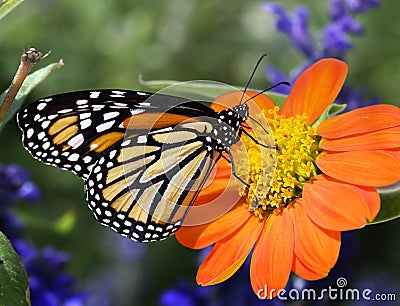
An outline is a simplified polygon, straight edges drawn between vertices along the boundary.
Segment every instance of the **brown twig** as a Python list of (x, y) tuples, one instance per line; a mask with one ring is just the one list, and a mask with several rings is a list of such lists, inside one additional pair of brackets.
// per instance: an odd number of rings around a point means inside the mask
[(50, 52), (43, 54), (34, 48), (30, 48), (22, 54), (20, 64), (14, 77), (9, 88), (9, 89), (0, 106), (0, 123), (3, 121), (17, 94), (21, 87), (25, 79), (34, 65), (36, 63), (48, 56)]

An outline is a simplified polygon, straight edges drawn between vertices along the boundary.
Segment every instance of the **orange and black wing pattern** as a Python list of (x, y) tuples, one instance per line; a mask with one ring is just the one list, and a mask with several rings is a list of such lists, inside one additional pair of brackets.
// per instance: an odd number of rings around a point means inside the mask
[(172, 96), (120, 90), (94, 90), (62, 94), (38, 100), (20, 111), (17, 118), (19, 126), (23, 132), (23, 145), (37, 159), (43, 162), (75, 173), (85, 181), (85, 192), (89, 207), (100, 222), (112, 228), (119, 233), (136, 241), (144, 242), (164, 239), (175, 232), (183, 222), (188, 209), (202, 188), (215, 163), (221, 157), (222, 149), (216, 149), (216, 143), (211, 137), (215, 132), (216, 112), (199, 103)]

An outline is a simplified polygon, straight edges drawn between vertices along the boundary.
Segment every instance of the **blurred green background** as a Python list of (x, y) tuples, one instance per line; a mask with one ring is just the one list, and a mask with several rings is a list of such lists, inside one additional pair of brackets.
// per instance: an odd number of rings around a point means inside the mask
[[(25, 2), (0, 22), (0, 89), (6, 90), (18, 65), (22, 50), (32, 46), (43, 52), (52, 51), (50, 57), (34, 69), (63, 58), (66, 67), (56, 71), (30, 95), (28, 101), (61, 92), (98, 88), (145, 89), (138, 83), (138, 75), (142, 74), (144, 79), (213, 80), (240, 86), (245, 85), (256, 61), (262, 53), (268, 52), (267, 61), (288, 72), (302, 61), (302, 57), (292, 48), (286, 38), (275, 30), (275, 19), (261, 9), (262, 1), (236, 0), (230, 1), (186, 0), (142, 1), (134, 0), (104, 1), (86, 0), (38, 0)], [(97, 223), (86, 206), (82, 181), (72, 174), (42, 164), (34, 159), (22, 148), (19, 131), (14, 121), (9, 123), (0, 136), (0, 163), (18, 163), (32, 172), (32, 180), (43, 190), (43, 202), (37, 205), (18, 204), (14, 209), (26, 221), (25, 234), (39, 246), (52, 245), (71, 254), (69, 271), (78, 278), (80, 289), (90, 288), (96, 275), (101, 275), (110, 283), (117, 282), (114, 305), (127, 305), (156, 304), (159, 293), (164, 289), (173, 286), (177, 280), (186, 277), (194, 282), (197, 253), (179, 246), (174, 238), (151, 245), (145, 250), (133, 242), (127, 246), (134, 253), (141, 250), (134, 260), (118, 251), (117, 235)], [(400, 1), (385, 0), (379, 8), (359, 17), (365, 26), (366, 34), (353, 39), (354, 47), (347, 58), (349, 69), (347, 84), (357, 87), (366, 87), (370, 96), (378, 95), (384, 102), (399, 105), (400, 61), (400, 20), (398, 16)], [(376, 271), (399, 270), (400, 266), (398, 235), (400, 221), (396, 220), (359, 231), (358, 236), (362, 244), (362, 255), (353, 264)], [(328, 1), (301, 1), (311, 9), (311, 30), (320, 28), (327, 20)], [(56, 229), (55, 222), (68, 212), (76, 218), (72, 231), (64, 232)], [(251, 87), (264, 89), (268, 86), (264, 72), (260, 68)], [(285, 1), (285, 7), (294, 8), (300, 1)], [(348, 280), (357, 279), (355, 275), (348, 276)], [(399, 289), (400, 278), (395, 280)], [(106, 269), (113, 269), (113, 274)]]

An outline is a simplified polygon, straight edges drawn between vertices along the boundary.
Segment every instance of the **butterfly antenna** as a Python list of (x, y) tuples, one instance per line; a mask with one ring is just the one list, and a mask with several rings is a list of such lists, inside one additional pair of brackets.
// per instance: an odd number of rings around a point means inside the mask
[(281, 81), (283, 82), (280, 82), (268, 88), (263, 90), (260, 92), (259, 92), (253, 96), (248, 98), (248, 99), (243, 102), (243, 104), (245, 104), (254, 98), (270, 90), (271, 90), (276, 87), (282, 85), (290, 86), (290, 83), (285, 81)]
[[(253, 96), (244, 101), (243, 105), (244, 104), (245, 104), (251, 100), (252, 99), (280, 85), (283, 85), (290, 86), (290, 83), (285, 81), (282, 81), (260, 92), (259, 92)], [(268, 134), (268, 132), (265, 128), (259, 121), (254, 118), (250, 116), (247, 117), (257, 124)]]
[(261, 55), (255, 66), (247, 83), (242, 93), (241, 99), (240, 100), (239, 105), (242, 105), (242, 102), (245, 94), (257, 70), (261, 62), (267, 55), (267, 53), (265, 53)]

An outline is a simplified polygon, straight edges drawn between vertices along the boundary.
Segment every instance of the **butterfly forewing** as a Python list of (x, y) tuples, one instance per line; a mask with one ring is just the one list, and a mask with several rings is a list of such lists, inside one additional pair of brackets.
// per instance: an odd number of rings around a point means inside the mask
[[(64, 94), (42, 99), (29, 105), (18, 114), (18, 123), (24, 133), (23, 140), (24, 145), (33, 156), (45, 163), (59, 167), (73, 172), (85, 179), (89, 174), (95, 162), (102, 153), (123, 139), (125, 130), (121, 125), (124, 119), (145, 110), (133, 108), (127, 103), (122, 91), (91, 91), (89, 92), (77, 92), (73, 94)], [(143, 100), (142, 96), (130, 96), (131, 104)]]

